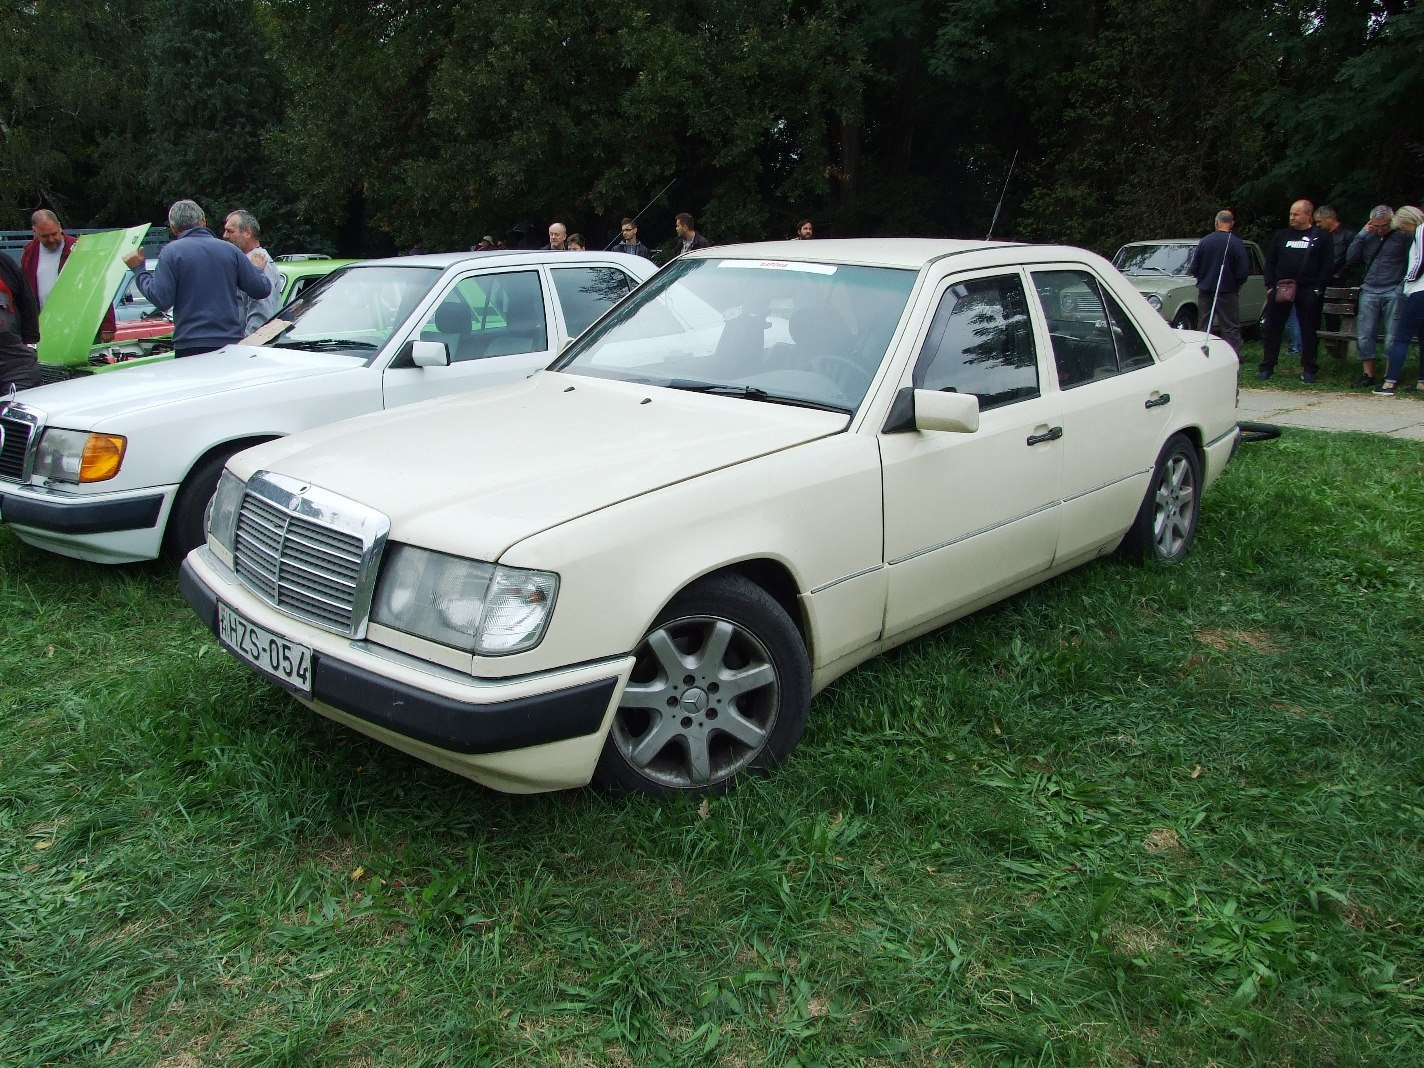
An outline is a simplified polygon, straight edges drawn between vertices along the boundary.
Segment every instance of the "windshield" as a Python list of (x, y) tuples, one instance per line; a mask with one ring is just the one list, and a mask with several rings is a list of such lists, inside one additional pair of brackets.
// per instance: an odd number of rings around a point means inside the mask
[(272, 347), (344, 353), (366, 359), (379, 350), (404, 323), (441, 276), (441, 269), (432, 267), (357, 265), (333, 274), (307, 288), (283, 309), (272, 325), (283, 324), (266, 344)]
[(856, 409), (879, 367), (918, 274), (911, 270), (787, 261), (702, 259), (677, 261), (646, 282), (553, 365), (555, 371), (844, 411)]
[(1149, 275), (1186, 276), (1195, 246), (1195, 241), (1171, 244), (1134, 244), (1123, 246), (1118, 252), (1113, 261), (1115, 267), (1125, 275)]

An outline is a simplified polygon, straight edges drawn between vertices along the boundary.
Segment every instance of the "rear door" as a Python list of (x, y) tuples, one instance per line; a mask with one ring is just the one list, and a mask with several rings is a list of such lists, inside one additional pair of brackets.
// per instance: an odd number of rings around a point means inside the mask
[(1031, 273), (1038, 311), (1043, 315), (1058, 389), (1063, 452), (1061, 524), (1056, 559), (1063, 562), (1117, 539), (1130, 524), (1140, 504), (1173, 403), (1168, 374), (1118, 300), (1095, 274), (1079, 264), (1035, 268)]

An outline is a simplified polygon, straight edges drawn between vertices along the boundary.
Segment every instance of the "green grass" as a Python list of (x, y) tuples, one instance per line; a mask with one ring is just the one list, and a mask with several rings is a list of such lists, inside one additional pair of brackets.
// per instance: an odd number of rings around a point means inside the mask
[[(1256, 375), (1262, 358), (1262, 343), (1258, 340), (1245, 342), (1241, 356), (1240, 382), (1243, 387), (1309, 391), (1342, 391), (1369, 397), (1371, 390), (1353, 388), (1363, 373), (1353, 345), (1347, 351), (1341, 346), (1331, 347), (1321, 343), (1317, 358), (1318, 376), (1316, 384), (1307, 385), (1299, 381), (1302, 370), (1300, 356), (1291, 356), (1283, 340), (1274, 376), (1266, 382), (1257, 381)], [(1424, 394), (1416, 393), (1413, 388), (1419, 377), (1419, 349), (1413, 345), (1406, 357), (1397, 397), (1424, 398)], [(1375, 380), (1382, 383), (1387, 364), (1384, 358), (1384, 345), (1376, 346)]]
[(807, 739), (781, 773), (704, 804), (609, 799), (591, 791), (518, 799), (490, 793), (315, 717), (224, 655), (179, 600), (170, 567), (111, 569), (65, 562), (0, 535), (0, 1064), (241, 1065), (942, 1065), (1400, 1065), (1424, 1063), (1424, 649), (1424, 446), (1381, 438), (1289, 432), (1277, 442), (1246, 446), (1206, 500), (1200, 536), (1189, 562), (1167, 570), (1104, 560), (859, 669), (813, 702)]

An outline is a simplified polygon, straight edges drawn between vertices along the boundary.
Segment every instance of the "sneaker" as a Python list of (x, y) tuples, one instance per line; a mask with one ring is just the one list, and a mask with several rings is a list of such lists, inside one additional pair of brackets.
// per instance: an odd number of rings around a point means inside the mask
[(1374, 376), (1366, 374), (1361, 376), (1361, 378), (1355, 383), (1353, 388), (1362, 389), (1373, 387), (1376, 383)]
[(1300, 377), (1300, 381), (1304, 384), (1315, 384), (1317, 381), (1317, 374), (1313, 372), (1304, 372)]
[(1272, 376), (1273, 370), (1263, 368), (1257, 371), (1257, 379), (1262, 381), (1269, 380)]
[(1395, 396), (1396, 392), (1396, 385), (1390, 382), (1386, 382), (1373, 390), (1373, 395), (1386, 396)]

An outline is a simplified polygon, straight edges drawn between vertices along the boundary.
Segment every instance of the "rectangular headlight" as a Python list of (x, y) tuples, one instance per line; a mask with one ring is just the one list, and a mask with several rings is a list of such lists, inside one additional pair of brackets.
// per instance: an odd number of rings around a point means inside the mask
[(231, 555), (235, 550), (235, 541), (238, 516), (246, 483), (224, 468), (213, 497), (209, 502), (205, 523), (208, 534)]
[(126, 438), (122, 436), (50, 428), (43, 433), (37, 452), (33, 474), (55, 481), (75, 483), (90, 483), (111, 479), (119, 472), (126, 446)]
[(557, 576), (550, 573), (498, 566), (395, 543), (387, 548), (370, 616), (374, 622), (448, 646), (481, 655), (501, 655), (522, 651), (537, 645), (547, 627), (557, 590)]

